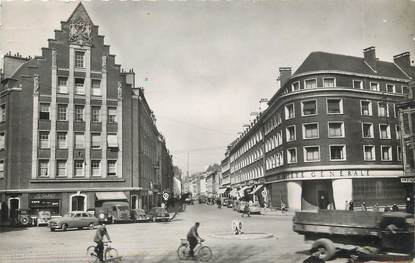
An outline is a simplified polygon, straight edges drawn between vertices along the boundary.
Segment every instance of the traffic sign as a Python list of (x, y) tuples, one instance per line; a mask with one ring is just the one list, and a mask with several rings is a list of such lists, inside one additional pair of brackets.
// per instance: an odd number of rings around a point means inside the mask
[(168, 193), (164, 193), (163, 196), (164, 200), (168, 200), (169, 196), (169, 194)]

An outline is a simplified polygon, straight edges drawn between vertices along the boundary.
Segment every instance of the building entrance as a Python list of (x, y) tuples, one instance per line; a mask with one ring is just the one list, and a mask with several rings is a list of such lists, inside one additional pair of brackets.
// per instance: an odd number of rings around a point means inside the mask
[(302, 186), (302, 200), (301, 209), (304, 210), (328, 209), (330, 203), (333, 203), (333, 195), (332, 184), (331, 180), (312, 180), (308, 181), (303, 181)]

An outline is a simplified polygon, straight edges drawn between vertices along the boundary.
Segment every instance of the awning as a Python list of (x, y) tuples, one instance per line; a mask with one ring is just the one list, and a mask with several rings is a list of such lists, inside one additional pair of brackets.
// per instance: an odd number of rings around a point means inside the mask
[(258, 191), (264, 186), (262, 185), (258, 185), (254, 188), (255, 189), (248, 194), (254, 194)]
[(96, 192), (96, 198), (101, 201), (104, 200), (128, 200), (126, 196), (123, 192)]
[(221, 194), (226, 193), (224, 192), (228, 189), (224, 188), (222, 189), (218, 189), (217, 194)]
[(113, 148), (118, 148), (118, 146), (117, 135), (111, 135), (113, 134), (109, 135), (108, 134), (107, 139), (108, 147)]

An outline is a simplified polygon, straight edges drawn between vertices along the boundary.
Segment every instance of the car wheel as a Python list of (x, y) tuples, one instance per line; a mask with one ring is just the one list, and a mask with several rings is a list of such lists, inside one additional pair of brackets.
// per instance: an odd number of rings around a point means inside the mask
[(94, 229), (94, 223), (90, 223), (88, 226), (89, 229), (92, 230)]
[(63, 224), (62, 227), (62, 231), (66, 231), (68, 226), (66, 225), (68, 224)]
[(312, 246), (313, 249), (317, 249), (318, 252), (319, 250), (319, 258), (323, 260), (327, 261), (333, 258), (336, 253), (336, 249), (332, 241), (326, 238), (322, 238), (315, 241)]

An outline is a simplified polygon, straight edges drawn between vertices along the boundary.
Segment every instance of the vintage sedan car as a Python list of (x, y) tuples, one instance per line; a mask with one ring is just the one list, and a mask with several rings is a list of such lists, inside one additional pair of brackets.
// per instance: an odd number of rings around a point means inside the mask
[(51, 231), (55, 231), (56, 229), (60, 229), (64, 231), (65, 231), (70, 228), (76, 228), (81, 229), (86, 227), (91, 230), (98, 224), (98, 220), (95, 216), (90, 213), (81, 211), (77, 211), (75, 212), (71, 212), (66, 214), (62, 217), (49, 220), (49, 226)]
[(148, 222), (152, 219), (147, 215), (143, 209), (132, 209), (131, 212), (131, 218), (133, 221), (134, 222), (142, 223), (144, 222)]
[(249, 204), (249, 209), (251, 214), (261, 214), (261, 206), (260, 208), (259, 204), (252, 203), (254, 204)]
[(37, 226), (44, 225), (48, 225), (49, 220), (51, 219), (51, 212), (49, 211), (39, 211), (36, 220), (36, 224)]
[(154, 207), (149, 211), (148, 215), (151, 219), (153, 222), (160, 221), (165, 221), (165, 222), (169, 221), (170, 217), (169, 214), (165, 208), (159, 207)]

